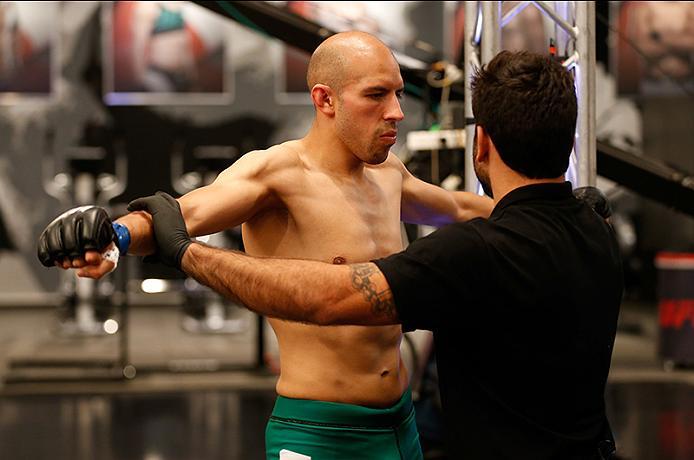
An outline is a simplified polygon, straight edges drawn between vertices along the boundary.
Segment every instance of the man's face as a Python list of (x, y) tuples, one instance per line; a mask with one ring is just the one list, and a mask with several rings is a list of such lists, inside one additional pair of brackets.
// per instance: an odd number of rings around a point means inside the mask
[(336, 134), (354, 155), (362, 161), (369, 164), (381, 164), (387, 157), (391, 146), (397, 141), (397, 125), (404, 117), (400, 105), (404, 84), (397, 64), (389, 53), (386, 59), (361, 58), (353, 61), (352, 77), (345, 84), (339, 93), (335, 114)]
[(473, 165), (475, 173), (486, 195), (493, 198), (493, 193), (490, 180), (488, 168), (488, 164), (485, 164), (478, 162), (477, 157), (478, 148), (477, 143), (477, 129), (475, 129), (473, 144)]

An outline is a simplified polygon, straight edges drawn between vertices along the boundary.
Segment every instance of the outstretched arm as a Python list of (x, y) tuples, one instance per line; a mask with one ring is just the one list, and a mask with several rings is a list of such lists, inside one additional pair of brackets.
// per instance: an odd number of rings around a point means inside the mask
[[(193, 236), (211, 234), (240, 224), (259, 212), (275, 204), (276, 199), (270, 186), (272, 172), (269, 163), (269, 155), (265, 152), (251, 152), (240, 159), (230, 167), (221, 173), (212, 184), (192, 191), (178, 199), (188, 232)], [(156, 251), (151, 215), (142, 211), (136, 211), (122, 217), (116, 221), (126, 226), (130, 234), (131, 241), (128, 253), (136, 255), (150, 255)], [(62, 268), (78, 268), (78, 276), (99, 278), (110, 272), (114, 262), (104, 259), (99, 251), (87, 251), (83, 258), (79, 257), (63, 260)]]
[[(220, 174), (212, 184), (198, 188), (182, 196), (178, 200), (187, 229), (191, 237), (215, 233), (243, 223), (256, 213), (266, 208), (272, 201), (271, 187), (268, 185), (266, 152), (250, 152)], [(117, 220), (128, 227), (132, 240), (130, 253), (137, 255), (148, 255), (155, 251), (150, 214), (137, 210)]]
[(201, 283), (228, 297), (236, 299), (252, 310), (266, 316), (322, 325), (350, 324), (355, 325), (383, 325), (399, 323), (391, 291), (384, 276), (373, 262), (349, 265), (334, 265), (315, 261), (262, 258), (251, 257), (239, 252), (219, 249), (194, 243), (189, 245), (181, 260), (181, 269)]
[(436, 226), (441, 226), (455, 222), (466, 221), (478, 217), (488, 218), (494, 206), (493, 200), (487, 197), (468, 192), (456, 191), (449, 191), (421, 180), (412, 175), (400, 161), (396, 160), (399, 164), (403, 177), (401, 207), (401, 218), (403, 222)]
[(392, 294), (385, 278), (374, 263), (364, 263), (344, 266), (311, 261), (251, 257), (238, 252), (209, 247), (193, 241), (188, 234), (179, 203), (165, 192), (138, 199), (130, 203), (131, 208), (146, 211), (152, 216), (153, 228), (156, 239), (158, 257), (163, 263), (179, 268), (203, 284), (228, 297), (236, 299), (252, 310), (264, 315), (297, 321), (324, 324), (386, 325), (398, 322)]

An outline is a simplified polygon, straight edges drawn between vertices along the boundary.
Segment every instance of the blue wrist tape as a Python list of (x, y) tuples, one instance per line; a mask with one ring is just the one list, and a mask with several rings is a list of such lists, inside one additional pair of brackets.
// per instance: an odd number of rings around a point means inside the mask
[(115, 232), (116, 237), (115, 242), (118, 247), (121, 256), (126, 255), (128, 249), (131, 241), (131, 236), (129, 231), (127, 227), (117, 222), (113, 222), (112, 226)]

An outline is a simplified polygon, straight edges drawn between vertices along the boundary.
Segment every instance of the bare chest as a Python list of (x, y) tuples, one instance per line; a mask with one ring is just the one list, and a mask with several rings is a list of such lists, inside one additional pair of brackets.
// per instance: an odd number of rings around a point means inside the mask
[(258, 255), (267, 255), (306, 258), (335, 263), (349, 263), (365, 261), (393, 253), (402, 249), (400, 222), (401, 182), (384, 174), (381, 181), (374, 180), (350, 181), (338, 180), (322, 174), (312, 174), (294, 184), (289, 184), (281, 197), (284, 204), (284, 209), (275, 209), (253, 219), (245, 225), (244, 236), (248, 252), (256, 250)]

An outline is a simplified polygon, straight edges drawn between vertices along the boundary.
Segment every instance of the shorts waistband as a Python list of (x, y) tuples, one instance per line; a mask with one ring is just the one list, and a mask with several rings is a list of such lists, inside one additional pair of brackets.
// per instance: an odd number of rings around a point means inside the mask
[(271, 416), (291, 421), (344, 426), (376, 428), (386, 428), (400, 425), (413, 411), (411, 392), (408, 388), (396, 403), (388, 408), (373, 408), (351, 404), (289, 398), (278, 396)]

